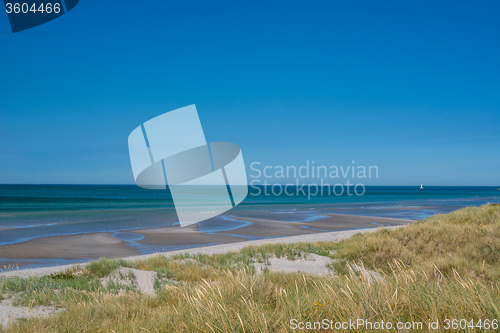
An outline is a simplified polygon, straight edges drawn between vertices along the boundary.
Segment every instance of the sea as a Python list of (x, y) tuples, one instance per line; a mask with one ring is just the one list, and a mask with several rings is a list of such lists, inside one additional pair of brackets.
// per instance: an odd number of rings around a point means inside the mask
[[(138, 246), (133, 236), (122, 231), (169, 226), (178, 223), (176, 211), (169, 191), (143, 189), (133, 185), (0, 185), (0, 245), (14, 244), (42, 237), (102, 232), (112, 232), (114, 237), (127, 241), (131, 247)], [(479, 206), (489, 203), (500, 203), (500, 191), (499, 187), (451, 186), (427, 186), (422, 189), (417, 186), (366, 186), (363, 195), (348, 194), (338, 195), (326, 195), (307, 196), (290, 187), (287, 194), (274, 195), (270, 188), (261, 187), (261, 192), (251, 188), (247, 197), (242, 203), (221, 215), (199, 223), (199, 230), (206, 233), (235, 230), (251, 223), (238, 220), (239, 217), (280, 220), (285, 221), (310, 221), (325, 218), (325, 214), (340, 214), (385, 217), (412, 220), (420, 220), (436, 214), (446, 213), (468, 206)], [(174, 250), (178, 248), (159, 249), (152, 246), (137, 247), (143, 255), (161, 250)]]

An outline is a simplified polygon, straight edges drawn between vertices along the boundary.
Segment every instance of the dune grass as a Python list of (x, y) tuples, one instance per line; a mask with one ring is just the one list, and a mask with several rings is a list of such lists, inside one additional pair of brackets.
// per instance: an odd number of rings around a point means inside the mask
[[(491, 204), (480, 207), (469, 207), (445, 215), (439, 214), (405, 227), (391, 230), (382, 229), (373, 234), (362, 235), (358, 234), (351, 238), (338, 243), (339, 248), (338, 254), (340, 258), (349, 261), (361, 261), (370, 268), (379, 269), (387, 273), (391, 271), (391, 264), (396, 261), (400, 262), (409, 268), (418, 268), (428, 274), (436, 273), (449, 275), (455, 271), (464, 277), (474, 278), (479, 277), (486, 282), (500, 281), (500, 204)], [(346, 266), (339, 264), (337, 268), (341, 269)]]
[[(487, 205), (479, 208), (467, 208), (445, 215), (436, 215), (426, 220), (393, 230), (381, 229), (373, 233), (360, 234), (340, 242), (277, 244), (246, 248), (239, 252), (213, 255), (181, 255), (169, 258), (159, 256), (140, 261), (104, 260), (93, 262), (84, 267), (76, 267), (65, 275), (23, 279), (0, 279), (0, 294), (14, 298), (18, 304), (33, 305), (55, 304), (65, 310), (48, 318), (23, 320), (9, 327), (5, 332), (293, 332), (291, 319), (301, 322), (321, 323), (324, 318), (337, 322), (361, 319), (372, 322), (410, 323), (412, 329), (405, 331), (428, 331), (428, 322), (439, 320), (441, 331), (445, 331), (445, 319), (466, 319), (467, 329), (455, 331), (495, 331), (492, 320), (498, 320), (500, 312), (500, 289), (498, 284), (500, 268), (500, 205)], [(271, 273), (255, 275), (252, 262), (264, 262), (272, 255), (293, 259), (305, 252), (328, 256), (338, 260), (334, 267), (338, 274), (333, 277), (310, 276), (298, 273)], [(158, 271), (157, 293), (155, 297), (142, 295), (133, 290), (103, 288), (98, 280), (121, 266)], [(383, 274), (383, 281), (373, 281), (351, 268), (352, 261)], [(490, 330), (484, 329), (487, 319)]]

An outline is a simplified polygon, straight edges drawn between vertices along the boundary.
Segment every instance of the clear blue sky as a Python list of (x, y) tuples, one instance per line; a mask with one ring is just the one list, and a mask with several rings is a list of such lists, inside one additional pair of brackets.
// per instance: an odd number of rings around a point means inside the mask
[(70, 12), (50, 23), (12, 35), (6, 14), (0, 13), (0, 183), (82, 183), (133, 184), (133, 178), (128, 155), (127, 139), (130, 132), (141, 123), (162, 113), (196, 103), (207, 141), (228, 141), (240, 144), (246, 164), (257, 161), (265, 165), (302, 165), (308, 160), (325, 165), (378, 165), (380, 178), (364, 182), (375, 185), (500, 185), (500, 2), (496, 1), (191, 1), (114, 1), (83, 0)]

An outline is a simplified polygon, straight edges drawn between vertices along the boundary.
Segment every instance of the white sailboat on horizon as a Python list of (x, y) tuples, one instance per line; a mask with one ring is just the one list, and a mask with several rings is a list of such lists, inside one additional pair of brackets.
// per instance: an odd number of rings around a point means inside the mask
[(420, 189), (424, 189), (423, 184), (421, 184)]

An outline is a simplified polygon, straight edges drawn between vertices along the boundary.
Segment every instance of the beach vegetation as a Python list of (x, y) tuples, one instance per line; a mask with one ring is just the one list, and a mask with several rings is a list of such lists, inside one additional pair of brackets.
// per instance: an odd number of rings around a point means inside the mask
[[(322, 323), (325, 318), (333, 323), (361, 319), (367, 322), (391, 322), (394, 328), (400, 322), (427, 332), (430, 324), (439, 321), (439, 328), (432, 331), (445, 331), (446, 320), (467, 320), (468, 327), (459, 331), (492, 331), (500, 316), (500, 205), (486, 205), (481, 207), (463, 209), (447, 214), (442, 214), (402, 227), (361, 234), (339, 242), (276, 244), (247, 247), (237, 252), (218, 254), (184, 254), (171, 257), (157, 256), (133, 262), (122, 260), (101, 260), (78, 266), (67, 272), (72, 278), (57, 277), (9, 278), (0, 280), (0, 293), (14, 298), (19, 305), (59, 305), (63, 310), (47, 318), (32, 318), (16, 322), (5, 332), (257, 332), (292, 332), (294, 323)], [(305, 253), (312, 253), (336, 259), (332, 267), (337, 274), (330, 276), (317, 276), (300, 273), (265, 272), (257, 275), (252, 264), (266, 261), (272, 256), (296, 259)], [(145, 295), (132, 288), (111, 289), (103, 287), (99, 280), (111, 274), (119, 267), (128, 267), (157, 272), (156, 295)], [(366, 268), (378, 273), (383, 278), (375, 280), (362, 273)], [(487, 320), (490, 330), (484, 327)], [(358, 331), (367, 331), (362, 326)]]

